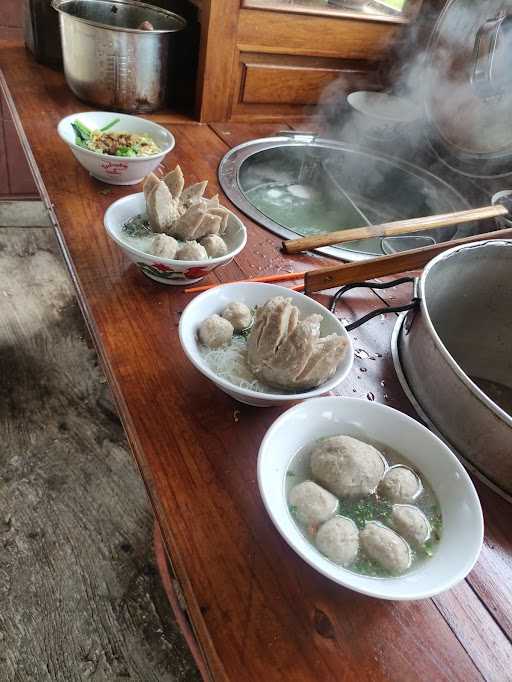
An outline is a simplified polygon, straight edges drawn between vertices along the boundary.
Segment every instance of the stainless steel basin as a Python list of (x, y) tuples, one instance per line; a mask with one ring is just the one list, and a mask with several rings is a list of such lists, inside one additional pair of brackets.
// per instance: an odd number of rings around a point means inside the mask
[[(219, 167), (219, 181), (230, 199), (252, 219), (285, 239), (303, 235), (356, 227), (366, 224), (460, 210), (470, 207), (468, 203), (453, 187), (437, 176), (413, 164), (363, 148), (306, 134), (284, 133), (277, 137), (254, 140), (234, 148), (225, 155)], [(361, 260), (388, 252), (378, 238), (319, 249), (322, 253), (345, 260)], [(422, 233), (421, 239), (441, 241), (474, 233), (478, 229), (471, 223), (459, 227)], [(394, 250), (404, 250), (424, 244), (412, 243), (410, 238), (392, 242)]]
[(420, 279), (420, 306), (398, 321), (393, 340), (395, 365), (401, 382), (421, 415), (453, 447), (460, 453), (473, 469), (512, 499), (512, 277), (512, 241), (498, 240), (458, 247), (439, 256), (426, 267)]
[[(63, 52), (64, 71), (68, 85), (75, 95), (86, 102), (117, 111), (138, 112), (149, 112), (162, 107), (166, 103), (168, 84), (168, 72), (171, 42), (175, 33), (185, 28), (186, 22), (182, 17), (163, 9), (134, 0), (53, 0), (52, 5), (59, 13)], [(143, 30), (140, 25), (150, 23), (154, 30)]]

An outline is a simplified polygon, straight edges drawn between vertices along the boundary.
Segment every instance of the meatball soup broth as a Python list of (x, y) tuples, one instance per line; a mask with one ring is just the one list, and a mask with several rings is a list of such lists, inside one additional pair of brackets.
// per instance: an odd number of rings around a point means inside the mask
[(299, 556), (328, 578), (361, 593), (386, 599), (405, 600), (426, 598), (450, 588), (465, 577), (477, 559), (483, 539), (483, 519), (479, 501), (471, 480), (454, 455), (437, 437), (413, 419), (386, 406), (353, 398), (325, 397), (306, 401), (288, 410), (271, 426), (261, 445), (258, 460), (258, 481), (263, 502), (277, 529)]

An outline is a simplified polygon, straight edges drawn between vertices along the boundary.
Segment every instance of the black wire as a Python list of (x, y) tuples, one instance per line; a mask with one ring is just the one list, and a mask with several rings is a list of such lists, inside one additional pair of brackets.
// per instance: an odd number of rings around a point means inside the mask
[[(415, 279), (411, 277), (404, 277), (385, 283), (375, 282), (359, 282), (348, 284), (340, 288), (333, 296), (330, 307), (330, 312), (335, 313), (337, 304), (344, 294), (353, 289), (363, 287), (372, 289), (383, 290), (407, 283), (414, 284)], [(347, 331), (353, 330), (378, 315), (393, 312), (403, 312), (411, 309), (415, 307), (417, 303), (413, 297), (413, 301), (409, 304), (401, 306), (389, 307), (385, 309), (380, 308), (367, 314), (363, 317), (345, 327)]]
[(355, 288), (361, 287), (365, 287), (373, 289), (383, 290), (406, 283), (414, 283), (414, 278), (410, 277), (403, 277), (386, 283), (372, 282), (358, 282), (345, 285), (338, 290), (333, 296), (330, 308), (331, 312), (335, 313), (336, 305), (342, 296), (349, 291)]

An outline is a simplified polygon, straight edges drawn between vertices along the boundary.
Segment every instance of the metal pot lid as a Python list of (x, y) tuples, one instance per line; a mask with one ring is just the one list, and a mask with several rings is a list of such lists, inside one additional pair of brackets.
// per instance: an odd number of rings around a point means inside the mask
[(430, 40), (427, 61), (428, 83), (425, 102), (432, 144), (438, 153), (448, 164), (469, 175), (488, 177), (512, 173), (512, 128), (509, 123), (512, 109), (512, 0), (487, 0), (483, 3), (472, 0), (450, 0), (440, 15)]
[[(438, 176), (408, 162), (363, 148), (298, 132), (286, 131), (278, 137), (259, 139), (244, 143), (228, 151), (221, 161), (218, 172), (221, 186), (231, 201), (252, 219), (285, 239), (405, 218), (459, 210), (468, 207), (467, 202), (457, 191)], [(478, 227), (471, 223), (437, 233), (433, 231), (394, 240), (369, 239), (318, 249), (325, 255), (350, 261), (361, 260), (425, 245), (425, 238), (444, 240), (473, 234)]]

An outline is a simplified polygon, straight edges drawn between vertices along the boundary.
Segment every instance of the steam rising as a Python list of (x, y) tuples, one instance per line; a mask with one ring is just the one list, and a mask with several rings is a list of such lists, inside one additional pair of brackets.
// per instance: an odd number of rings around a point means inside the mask
[[(343, 77), (330, 85), (322, 94), (317, 113), (319, 127), (333, 137), (358, 145), (373, 145), (376, 136), (380, 138), (379, 149), (412, 161), (430, 155), (431, 140), (441, 151), (441, 155), (453, 161), (455, 156), (495, 155), (512, 151), (512, 135), (507, 133), (512, 103), (512, 19), (502, 24), (496, 49), (492, 79), (478, 78), (474, 75), (475, 52), (478, 31), (489, 20), (498, 16), (503, 4), (501, 0), (478, 2), (471, 0), (454, 0), (444, 13), (428, 44), (428, 37), (422, 34), (425, 19), (412, 23), (397, 50), (397, 65), (392, 69), (391, 82), (386, 91), (410, 99), (422, 113), (414, 124), (397, 125), (394, 135), (388, 129), (376, 134), (375, 121), (356, 113), (347, 115), (346, 104), (347, 88)], [(462, 166), (462, 171), (475, 176), (494, 175), (493, 163), (487, 164), (479, 159), (474, 168)], [(396, 105), (396, 120), (407, 119), (408, 108), (401, 111), (398, 99)]]
[[(401, 43), (394, 47), (396, 55), (386, 90), (393, 97), (386, 105), (386, 117), (372, 115), (371, 106), (363, 113), (347, 105), (348, 84), (343, 77), (328, 86), (320, 98), (316, 115), (317, 143), (268, 148), (246, 159), (239, 170), (238, 183), (248, 202), (258, 210), (252, 216), (283, 235), (282, 227), (304, 235), (396, 220), (448, 212), (489, 203), (493, 192), (512, 186), (512, 178), (501, 177), (512, 172), (512, 133), (508, 128), (512, 106), (512, 17), (501, 24), (491, 79), (486, 78), (485, 50), (481, 49), (475, 69), (479, 30), (489, 33), (497, 24), (488, 21), (498, 17), (503, 0), (450, 0), (442, 14), (429, 17), (423, 16), (403, 31)], [(413, 240), (434, 238), (437, 242), (495, 229), (494, 221), (424, 232), (393, 247), (398, 250), (414, 247)], [(385, 252), (382, 241), (374, 239), (343, 245), (344, 258), (348, 250), (370, 255)], [(339, 141), (339, 146), (321, 145), (321, 138)]]

